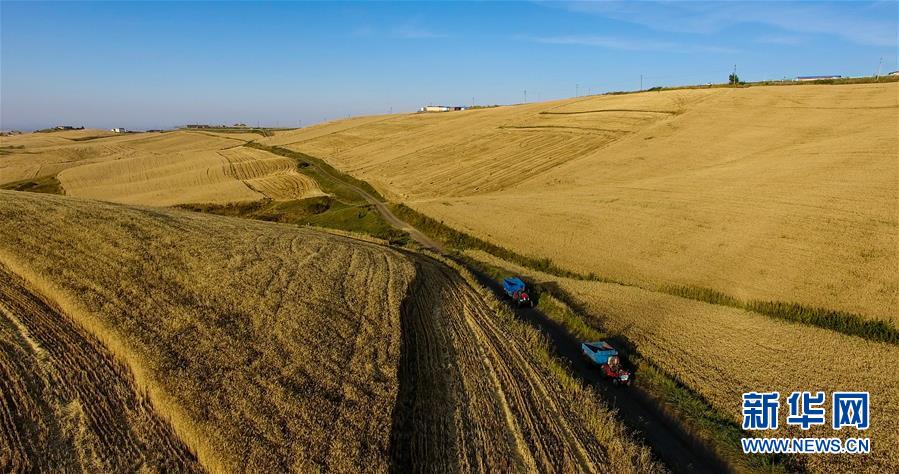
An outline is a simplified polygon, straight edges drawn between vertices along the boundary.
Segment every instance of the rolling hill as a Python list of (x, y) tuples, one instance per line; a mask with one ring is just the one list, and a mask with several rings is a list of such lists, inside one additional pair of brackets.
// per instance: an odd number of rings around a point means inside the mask
[(599, 96), (450, 113), (375, 117), (339, 121), (276, 135), (261, 141), (314, 155), (372, 184), (383, 194), (458, 229), (523, 254), (551, 260), (565, 269), (654, 289), (674, 285), (709, 288), (742, 299), (782, 301), (832, 309), (897, 323), (899, 296), (896, 274), (899, 239), (896, 162), (899, 121), (899, 83), (878, 84), (696, 89)]

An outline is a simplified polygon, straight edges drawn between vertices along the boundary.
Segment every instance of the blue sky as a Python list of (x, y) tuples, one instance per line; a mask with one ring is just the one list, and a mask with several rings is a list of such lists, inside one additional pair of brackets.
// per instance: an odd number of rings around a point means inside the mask
[(297, 126), (350, 115), (410, 111), (424, 104), (515, 103), (523, 101), (525, 89), (529, 101), (568, 97), (580, 93), (638, 89), (642, 73), (645, 87), (725, 81), (735, 64), (744, 81), (817, 74), (873, 75), (882, 56), (884, 72), (897, 69), (897, 2), (682, 2), (572, 3), (565, 2), (489, 3), (271, 3), (5, 2), (0, 3), (0, 129), (33, 129), (62, 123), (95, 127), (157, 128), (190, 123), (260, 123), (266, 126)]

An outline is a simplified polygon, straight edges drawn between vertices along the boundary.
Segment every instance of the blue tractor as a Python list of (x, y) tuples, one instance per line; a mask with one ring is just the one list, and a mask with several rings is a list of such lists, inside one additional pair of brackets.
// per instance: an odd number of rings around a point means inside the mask
[(503, 279), (503, 288), (506, 295), (519, 307), (526, 306), (533, 307), (534, 303), (529, 294), (525, 283), (519, 278), (513, 277)]

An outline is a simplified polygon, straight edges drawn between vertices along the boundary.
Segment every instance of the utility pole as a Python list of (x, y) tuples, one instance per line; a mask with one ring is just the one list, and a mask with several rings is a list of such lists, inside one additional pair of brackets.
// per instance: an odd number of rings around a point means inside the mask
[(640, 74), (640, 91), (644, 90), (643, 89), (643, 74)]
[(879, 77), (881, 73), (882, 65), (883, 61), (883, 57), (881, 56), (876, 76), (874, 77), (879, 79)]
[(578, 97), (579, 95), (579, 84), (576, 83), (576, 93), (575, 97)]
[(527, 103), (527, 91), (525, 88), (524, 93), (524, 103)]
[(734, 66), (732, 78), (733, 78), (733, 83), (736, 88), (737, 84), (737, 65), (735, 64)]

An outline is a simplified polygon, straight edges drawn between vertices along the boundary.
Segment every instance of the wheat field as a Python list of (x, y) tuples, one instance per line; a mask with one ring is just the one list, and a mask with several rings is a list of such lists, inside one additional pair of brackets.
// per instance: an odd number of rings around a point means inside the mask
[(265, 139), (318, 157), (375, 185), (383, 194), (461, 230), (526, 255), (550, 258), (562, 268), (655, 288), (664, 285), (691, 285), (711, 288), (742, 299), (774, 300), (844, 311), (896, 323), (899, 312), (897, 194), (899, 83), (880, 84), (698, 89), (601, 96), (441, 114), (424, 114), (330, 123)]
[[(0, 156), (0, 184), (54, 176), (68, 195), (115, 202), (159, 206), (168, 206), (191, 203), (219, 204), (254, 201), (265, 199), (278, 200), (300, 199), (324, 194), (313, 180), (298, 172), (293, 161), (260, 150), (241, 146), (247, 141), (228, 136), (194, 132), (181, 132), (133, 134), (94, 138), (91, 134), (83, 142), (55, 136), (68, 135), (69, 131), (54, 133), (28, 134), (9, 137), (8, 152)], [(34, 142), (33, 135), (46, 135), (64, 142)]]
[[(430, 257), (348, 237), (291, 226), (154, 208), (134, 207), (62, 196), (0, 191), (0, 234), (0, 263), (6, 269), (0, 285), (5, 294), (29, 294), (44, 304), (10, 308), (0, 320), (0, 365), (14, 384), (26, 383), (20, 367), (57, 342), (51, 329), (54, 317), (80, 329), (83, 338), (98, 340), (79, 365), (52, 366), (65, 377), (72, 377), (103, 355), (124, 370), (122, 394), (147, 394), (146, 417), (162, 421), (161, 433), (171, 449), (183, 446), (185, 464), (195, 455), (197, 468), (217, 472), (252, 471), (385, 471), (389, 469), (434, 469), (470, 472), (492, 467), (511, 470), (659, 472), (647, 449), (633, 441), (598, 398), (587, 389), (561, 383), (534, 350), (535, 335), (521, 330), (499, 305), (453, 269)], [(10, 466), (31, 466), (50, 456), (44, 445), (28, 440), (34, 426), (53, 422), (54, 416), (33, 409), (32, 419), (3, 424), (0, 446), (17, 446), (13, 459), (0, 457), (0, 471)], [(127, 446), (131, 457), (105, 458), (114, 471), (123, 468), (125, 460), (152, 469), (156, 439), (148, 436)], [(100, 433), (141, 431), (148, 421), (108, 417), (98, 422)], [(79, 405), (88, 413), (108, 402), (100, 392), (80, 391)], [(110, 436), (80, 440), (78, 445), (102, 453)], [(34, 321), (37, 306), (47, 319), (45, 326)], [(63, 445), (59, 454), (64, 458), (73, 454)], [(28, 347), (26, 333), (40, 345)], [(25, 331), (9, 321), (25, 321)]]
[[(779, 391), (783, 397), (793, 391), (870, 391), (873, 405), (871, 427), (863, 436), (872, 438), (872, 456), (807, 456), (804, 460), (814, 472), (855, 471), (865, 470), (891, 472), (899, 468), (899, 458), (892, 442), (899, 438), (899, 374), (894, 370), (899, 359), (899, 346), (873, 342), (823, 329), (775, 320), (763, 315), (739, 309), (705, 303), (624, 285), (561, 278), (529, 270), (479, 251), (467, 251), (472, 258), (526, 275), (538, 282), (554, 282), (585, 306), (591, 317), (609, 333), (626, 338), (639, 352), (676, 379), (696, 391), (716, 409), (741, 424), (741, 393), (753, 391)], [(813, 428), (805, 432), (785, 424), (786, 408), (781, 410), (781, 429), (769, 436), (857, 436), (857, 431), (834, 432), (829, 426)]]

